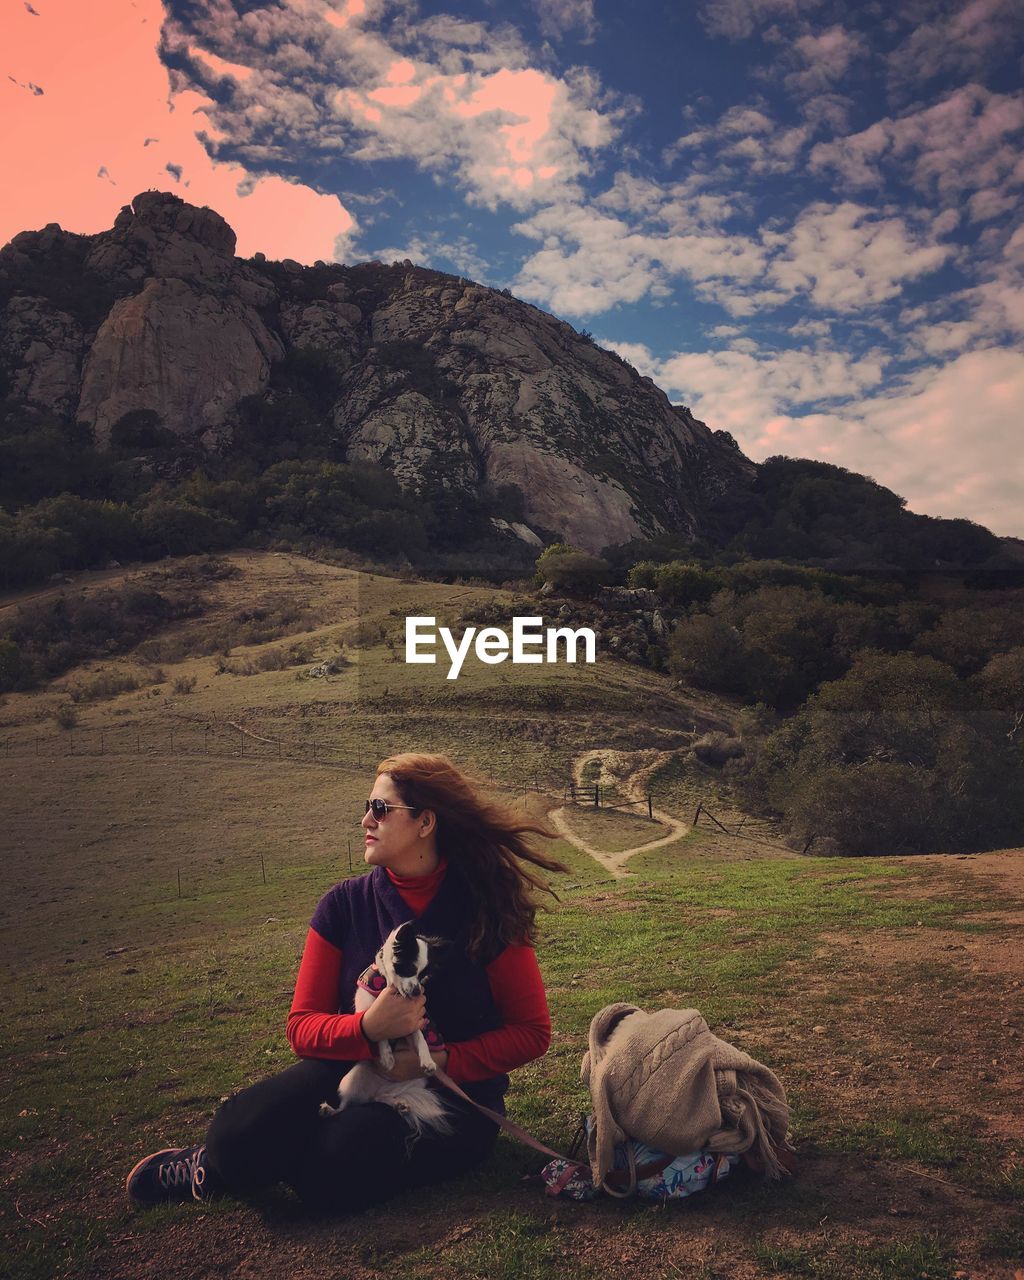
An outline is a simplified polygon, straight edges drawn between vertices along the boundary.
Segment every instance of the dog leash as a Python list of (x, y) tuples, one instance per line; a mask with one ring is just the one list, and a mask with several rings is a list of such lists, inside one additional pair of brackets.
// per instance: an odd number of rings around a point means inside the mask
[(445, 1071), (438, 1067), (432, 1077), (456, 1095), (471, 1105), (520, 1141), (543, 1154), (556, 1159), (569, 1160), (569, 1158), (554, 1150), (535, 1139), (523, 1128), (506, 1117), (472, 1099), (463, 1090)]
[[(547, 1194), (555, 1198), (566, 1184), (583, 1169), (588, 1167), (586, 1163), (560, 1153), (539, 1142), (520, 1126), (506, 1117), (474, 1101), (441, 1068), (436, 1069), (433, 1078), (488, 1117), (523, 1143), (546, 1155), (566, 1162), (566, 1167), (548, 1188)], [(630, 1171), (614, 1170), (607, 1173), (604, 1184), (609, 1193), (620, 1197), (634, 1189), (637, 1181), (658, 1176), (675, 1158), (669, 1155), (637, 1167), (631, 1151), (628, 1147), (631, 1165)], [(723, 1163), (727, 1163), (727, 1157), (719, 1155), (712, 1177), (712, 1184), (717, 1182)]]

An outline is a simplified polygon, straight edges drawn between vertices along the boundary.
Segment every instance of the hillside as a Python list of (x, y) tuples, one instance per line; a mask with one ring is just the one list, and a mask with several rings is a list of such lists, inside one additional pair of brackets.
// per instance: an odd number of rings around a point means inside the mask
[[(0, 626), (20, 603), (44, 607), (72, 594), (100, 607), (117, 594), (157, 590), (180, 609), (124, 653), (81, 662), (38, 691), (8, 694), (0, 706), (0, 743), (6, 775), (2, 848), (7, 1030), (0, 1080), (9, 1101), (0, 1135), (1, 1231), (11, 1277), (146, 1277), (165, 1273), (169, 1251), (192, 1274), (336, 1276), (339, 1229), (352, 1279), (490, 1277), (672, 1279), (685, 1265), (722, 1280), (764, 1280), (781, 1273), (847, 1280), (904, 1280), (921, 1275), (1000, 1280), (1021, 1254), (1020, 985), (1016, 972), (1023, 890), (1020, 851), (928, 859), (799, 857), (771, 824), (742, 811), (720, 770), (700, 764), (689, 749), (699, 732), (730, 727), (738, 706), (604, 654), (595, 668), (486, 666), (471, 660), (453, 685), (440, 668), (405, 666), (396, 651), (406, 613), (432, 614), (454, 626), (501, 617), (538, 601), (493, 588), (367, 575), (281, 553), (236, 552), (212, 564), (187, 560), (90, 574), (3, 605)], [(125, 1206), (122, 1177), (142, 1151), (193, 1139), (225, 1093), (290, 1063), (282, 1030), (310, 912), (330, 883), (361, 871), (358, 819), (376, 760), (406, 748), (443, 749), (560, 831), (551, 851), (569, 865), (537, 942), (555, 1029), (550, 1053), (515, 1074), (509, 1112), (545, 1142), (564, 1149), (586, 1102), (578, 1077), (589, 1017), (609, 1000), (701, 1009), (717, 1032), (772, 1065), (789, 1089), (800, 1176), (775, 1188), (739, 1176), (682, 1207), (554, 1204), (522, 1180), (541, 1160), (504, 1137), (486, 1170), (341, 1225), (305, 1217), (287, 1195), (144, 1215)]]
[(150, 191), (124, 208), (109, 233), (76, 236), (55, 226), (18, 235), (0, 254), (0, 353), (6, 386), (17, 401), (87, 427), (102, 448), (124, 436), (125, 415), (147, 413), (172, 437), (209, 449), (228, 449), (253, 430), (288, 438), (287, 389), (272, 381), (274, 367), (300, 366), (321, 398), (315, 436), (322, 457), (380, 463), (408, 490), (436, 487), (455, 493), (504, 492), (505, 512), (525, 536), (554, 534), (591, 549), (668, 529), (694, 534), (710, 528), (718, 498), (749, 483), (755, 471), (726, 433), (711, 431), (628, 365), (557, 319), (504, 293), (410, 263), (312, 266), (234, 258), (235, 235), (217, 212), (188, 205), (174, 195)]

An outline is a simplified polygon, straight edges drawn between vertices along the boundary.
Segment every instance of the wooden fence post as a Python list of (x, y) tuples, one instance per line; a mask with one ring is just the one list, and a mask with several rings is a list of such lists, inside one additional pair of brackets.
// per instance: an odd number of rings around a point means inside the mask
[(691, 824), (692, 827), (696, 827), (703, 808), (703, 800), (698, 805)]

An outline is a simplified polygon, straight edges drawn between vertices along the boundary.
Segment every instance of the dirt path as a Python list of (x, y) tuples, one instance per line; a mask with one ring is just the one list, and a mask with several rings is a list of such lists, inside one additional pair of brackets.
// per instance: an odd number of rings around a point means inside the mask
[[(673, 756), (672, 752), (653, 749), (628, 752), (605, 748), (589, 750), (577, 757), (572, 766), (574, 782), (582, 787), (585, 769), (595, 760), (600, 761), (601, 771), (598, 780), (602, 785), (613, 785), (630, 800), (641, 802), (646, 800), (646, 789), (652, 774)], [(691, 829), (690, 825), (658, 809), (652, 809), (652, 816), (670, 829), (667, 835), (634, 847), (613, 853), (595, 848), (572, 831), (568, 818), (569, 808), (562, 806), (549, 812), (548, 817), (555, 829), (574, 846), (593, 858), (614, 877), (621, 878), (631, 874), (624, 865), (636, 853), (649, 852), (677, 840)]]

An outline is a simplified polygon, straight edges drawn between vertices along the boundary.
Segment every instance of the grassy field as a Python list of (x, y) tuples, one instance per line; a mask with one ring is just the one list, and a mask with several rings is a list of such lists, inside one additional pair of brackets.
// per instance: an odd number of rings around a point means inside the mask
[[(1011, 1277), (1024, 1265), (1020, 938), (1024, 915), (1024, 875), (1020, 851), (963, 858), (825, 860), (788, 854), (776, 830), (741, 813), (716, 775), (685, 752), (694, 731), (727, 724), (730, 708), (628, 667), (506, 669), (471, 665), (453, 688), (439, 671), (396, 662), (392, 646), (407, 611), (450, 618), (502, 599), (511, 612), (537, 612), (537, 605), (488, 589), (376, 580), (285, 556), (238, 556), (239, 576), (213, 586), (201, 621), (221, 647), (193, 653), (194, 635), (158, 636), (163, 654), (103, 661), (0, 706), (5, 776), (1, 900), (5, 970), (0, 1128), (5, 1274), (15, 1277), (168, 1275), (490, 1277), (820, 1277), (824, 1278)], [(408, 747), (448, 751), (492, 780), (506, 798), (540, 816), (560, 802), (572, 759), (595, 747), (672, 752), (650, 781), (657, 806), (688, 821), (700, 800), (737, 838), (703, 822), (674, 843), (632, 858), (620, 880), (565, 840), (552, 848), (572, 868), (542, 921), (539, 950), (556, 1030), (549, 1055), (514, 1074), (509, 1111), (550, 1145), (566, 1146), (588, 1101), (577, 1079), (590, 1016), (610, 1000), (701, 1009), (716, 1032), (773, 1066), (791, 1094), (798, 1177), (773, 1187), (738, 1177), (702, 1197), (670, 1206), (556, 1203), (522, 1180), (539, 1159), (504, 1137), (484, 1172), (340, 1224), (309, 1219), (283, 1190), (258, 1201), (136, 1213), (123, 1200), (123, 1177), (139, 1153), (200, 1139), (219, 1097), (290, 1062), (282, 1031), (308, 917), (329, 884), (361, 869), (358, 818), (376, 759)], [(299, 598), (314, 626), (223, 652), (225, 629), (258, 594)], [(567, 816), (584, 841), (614, 852), (643, 842), (662, 828), (634, 815), (578, 809)], [(79, 702), (73, 731), (53, 722), (70, 686), (111, 669), (163, 675), (107, 698)], [(303, 642), (303, 663), (260, 669), (261, 652)], [(306, 677), (308, 666), (341, 651), (349, 663), (330, 683)], [(175, 692), (175, 680), (195, 676), (192, 692)]]

